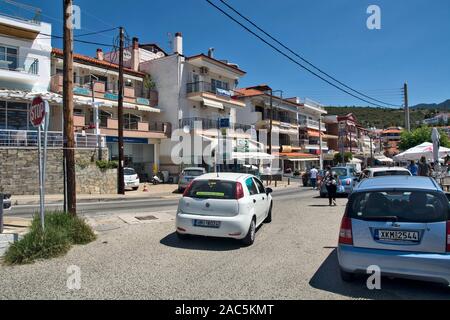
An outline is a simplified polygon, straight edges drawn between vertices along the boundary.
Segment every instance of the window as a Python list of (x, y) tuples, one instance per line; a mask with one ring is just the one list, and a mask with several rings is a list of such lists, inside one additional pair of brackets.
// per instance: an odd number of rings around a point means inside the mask
[(100, 127), (107, 128), (108, 119), (112, 118), (112, 114), (108, 112), (101, 110), (99, 112), (99, 117)]
[(213, 92), (216, 92), (217, 89), (229, 90), (229, 84), (227, 82), (219, 81), (221, 80), (211, 79), (211, 87)]
[(17, 48), (0, 45), (0, 67), (4, 69), (14, 70), (17, 69), (18, 65), (18, 50)]
[(125, 84), (126, 87), (133, 88), (134, 86), (134, 84), (132, 80), (130, 79), (126, 79)]
[(410, 174), (408, 171), (398, 170), (390, 170), (388, 171), (384, 171), (374, 172), (374, 177), (389, 176), (410, 176)]
[(193, 182), (191, 187), (188, 191), (188, 197), (194, 198), (209, 199), (236, 199), (236, 183), (232, 181), (206, 180), (198, 180)]
[(258, 190), (252, 178), (250, 178), (246, 180), (246, 185), (248, 190), (250, 194), (250, 195), (254, 195), (258, 194)]
[(255, 178), (254, 180), (259, 190), (260, 195), (261, 194), (266, 193), (266, 190), (263, 184), (260, 180)]
[(6, 115), (7, 129), (18, 130), (28, 130), (29, 126), (28, 115), (28, 104), (24, 103), (14, 102), (8, 102), (7, 105)]
[(0, 129), (6, 129), (6, 102), (4, 101), (0, 101)]
[(124, 115), (124, 125), (125, 129), (132, 130), (137, 130), (138, 128), (138, 123), (141, 122), (141, 117), (138, 116), (130, 113)]
[(373, 192), (357, 193), (350, 197), (348, 206), (350, 218), (362, 220), (381, 219), (385, 217), (396, 217), (399, 222), (424, 223), (429, 223), (447, 221), (449, 214), (449, 204), (445, 195), (440, 193), (419, 191), (407, 191), (395, 190), (397, 191)]

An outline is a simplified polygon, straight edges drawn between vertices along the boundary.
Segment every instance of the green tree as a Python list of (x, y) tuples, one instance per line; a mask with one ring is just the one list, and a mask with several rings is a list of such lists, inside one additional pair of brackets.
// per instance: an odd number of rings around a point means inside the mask
[(342, 157), (340, 153), (335, 154), (334, 158), (334, 162), (337, 164), (345, 162), (346, 163), (352, 160), (353, 158), (353, 154), (350, 152), (345, 152), (344, 155), (344, 160), (346, 161), (342, 161)]
[[(410, 132), (403, 132), (401, 136), (401, 140), (399, 146), (399, 148), (403, 151), (407, 150), (421, 144), (425, 142), (432, 142), (432, 127), (423, 126), (414, 130)], [(446, 147), (450, 147), (450, 143), (447, 135), (443, 130), (439, 130), (441, 138), (440, 140), (441, 146)]]

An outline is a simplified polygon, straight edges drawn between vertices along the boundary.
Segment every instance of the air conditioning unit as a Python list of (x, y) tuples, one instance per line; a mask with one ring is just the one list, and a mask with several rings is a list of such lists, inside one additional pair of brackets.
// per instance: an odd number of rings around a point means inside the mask
[(208, 74), (209, 71), (207, 67), (201, 67), (200, 70), (200, 74), (204, 75)]

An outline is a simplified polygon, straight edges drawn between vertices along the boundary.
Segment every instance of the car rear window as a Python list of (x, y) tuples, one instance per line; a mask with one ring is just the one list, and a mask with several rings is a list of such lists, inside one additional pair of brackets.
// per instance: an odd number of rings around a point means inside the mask
[(130, 168), (126, 168), (125, 170), (124, 168), (124, 175), (135, 175), (136, 173), (136, 171), (135, 170)]
[(348, 175), (347, 170), (348, 169), (342, 168), (335, 168), (331, 170), (333, 171), (331, 172), (334, 172), (337, 176), (342, 177), (344, 177)]
[(393, 219), (399, 222), (408, 222), (427, 223), (447, 221), (449, 217), (449, 203), (445, 195), (438, 193), (419, 191), (386, 191), (384, 192), (374, 192), (356, 193), (352, 195), (349, 201), (347, 210), (348, 216), (354, 219), (367, 220), (375, 220), (380, 221)]
[(213, 180), (198, 180), (193, 182), (191, 187), (188, 191), (187, 196), (192, 198), (213, 199), (236, 199), (236, 182), (231, 181)]
[(183, 173), (183, 175), (187, 176), (198, 177), (196, 176), (201, 176), (204, 172), (201, 170), (184, 170)]
[(396, 170), (390, 170), (388, 171), (384, 171), (374, 172), (373, 176), (375, 177), (388, 176), (408, 176), (412, 175), (410, 173), (406, 171)]

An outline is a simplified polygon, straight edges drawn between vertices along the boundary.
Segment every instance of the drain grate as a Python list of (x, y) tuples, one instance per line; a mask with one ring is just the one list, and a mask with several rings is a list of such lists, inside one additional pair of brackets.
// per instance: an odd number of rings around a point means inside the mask
[(150, 215), (151, 216), (134, 217), (138, 220), (143, 221), (147, 221), (158, 220), (158, 218), (154, 216)]

